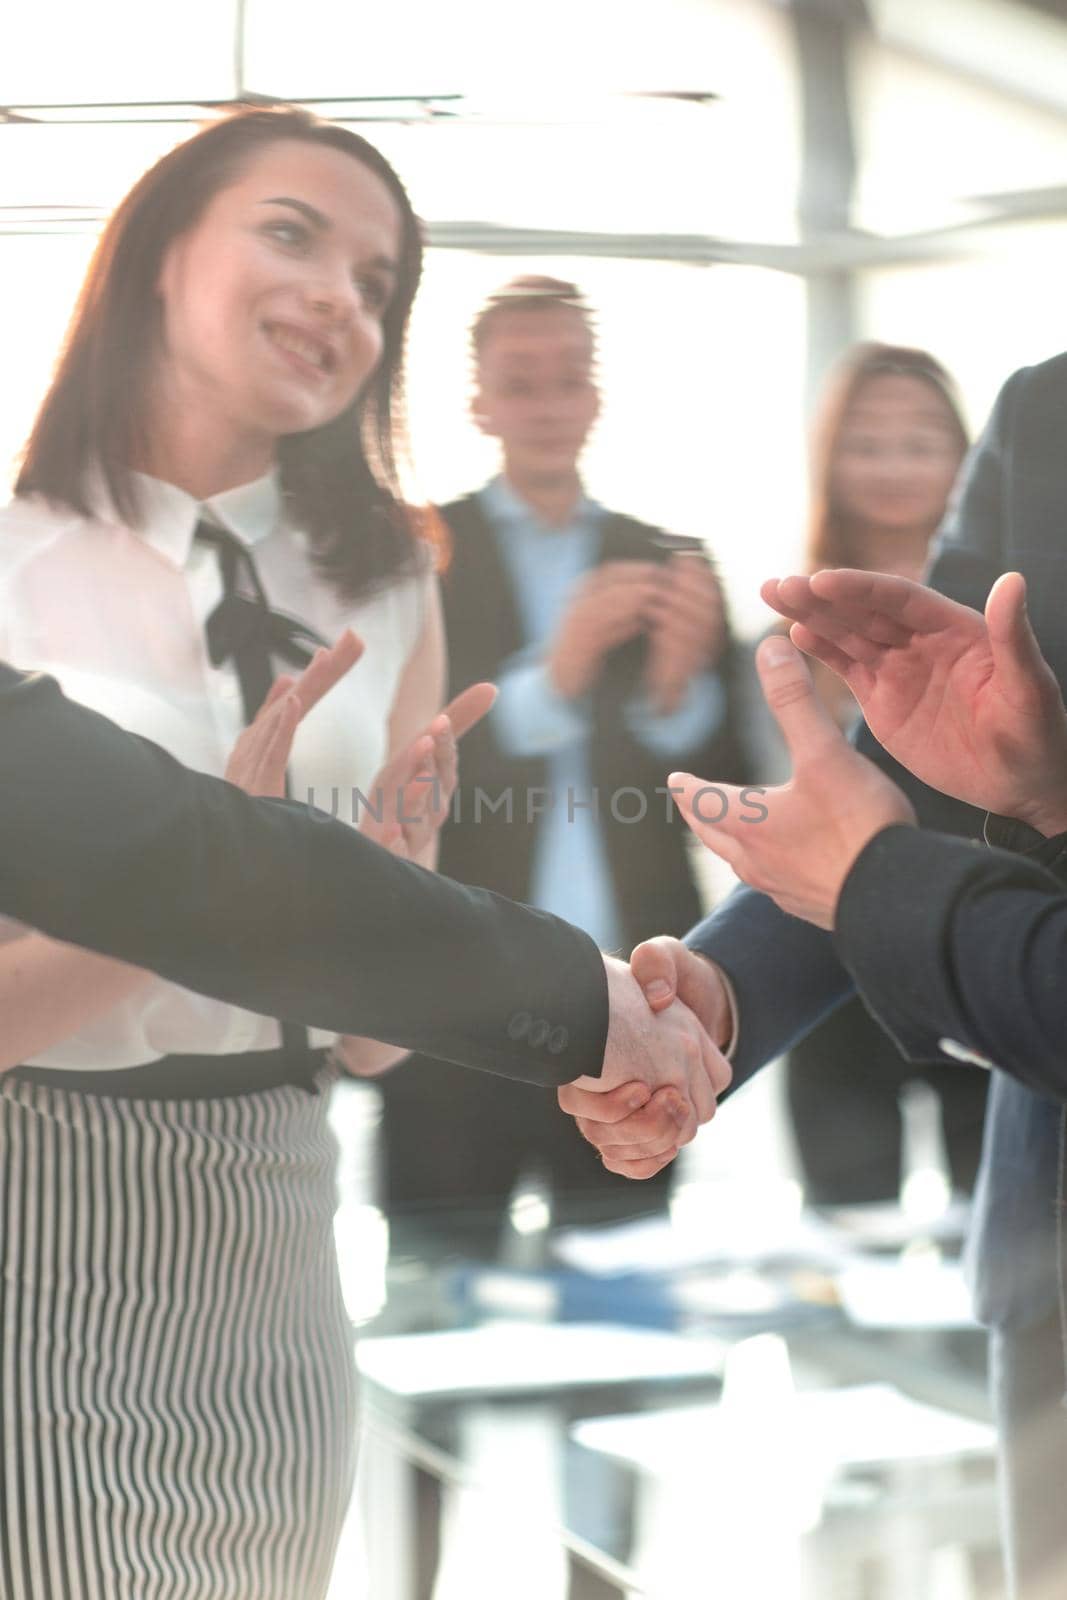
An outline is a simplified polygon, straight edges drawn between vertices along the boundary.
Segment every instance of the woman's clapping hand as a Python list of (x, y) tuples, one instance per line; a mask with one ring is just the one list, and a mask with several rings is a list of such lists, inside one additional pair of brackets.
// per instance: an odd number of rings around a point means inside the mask
[(281, 797), (285, 795), (285, 777), (296, 730), (304, 716), (349, 672), (363, 654), (364, 644), (352, 630), (346, 630), (332, 647), (318, 650), (310, 663), (298, 677), (282, 676), (275, 680), (262, 706), (253, 721), (238, 738), (225, 769), (225, 778), (251, 795)]

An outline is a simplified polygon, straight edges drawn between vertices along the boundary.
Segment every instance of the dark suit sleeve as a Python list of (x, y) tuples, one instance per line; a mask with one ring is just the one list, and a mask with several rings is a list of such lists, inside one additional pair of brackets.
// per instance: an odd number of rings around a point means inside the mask
[(1067, 1101), (1067, 892), (1054, 875), (1031, 859), (906, 827), (892, 827), (875, 836), (860, 854), (847, 879), (838, 906), (835, 944), (870, 1010), (911, 1059), (929, 1060), (946, 1038), (962, 1057), (966, 1050), (986, 1058), (1046, 1098)]
[[(834, 949), (830, 935), (781, 911), (768, 897), (743, 887), (686, 937), (688, 945), (717, 961), (733, 982), (738, 1002), (740, 1029), (734, 1064), (736, 1088), (768, 1060), (786, 1050), (854, 992), (853, 982)], [(960, 602), (982, 609), (991, 586), (1003, 568), (1005, 510), (1003, 496), (1019, 393), (1027, 378), (1026, 370), (1015, 374), (1001, 392), (985, 432), (966, 463), (938, 541), (928, 579), (930, 585)], [(923, 785), (884, 751), (864, 725), (856, 739), (858, 748), (888, 773), (908, 794), (924, 827), (973, 838), (981, 831), (982, 814)]]
[(607, 1027), (607, 991), (602, 959), (589, 937), (554, 917), (436, 876), (371, 844), (351, 828), (295, 802), (253, 799), (228, 783), (191, 772), (159, 748), (65, 698), (53, 680), (0, 669), (0, 911), (56, 937), (141, 965), (194, 990), (270, 1015), (381, 1040), (503, 1075), (549, 1086), (601, 1070)]

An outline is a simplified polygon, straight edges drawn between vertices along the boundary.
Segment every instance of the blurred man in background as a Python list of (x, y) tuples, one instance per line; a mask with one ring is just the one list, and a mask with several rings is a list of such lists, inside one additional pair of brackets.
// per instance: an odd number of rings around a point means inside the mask
[[(452, 560), (443, 585), (452, 688), (490, 677), (500, 687), (492, 717), (465, 744), (460, 790), (441, 838), (441, 872), (565, 916), (586, 930), (604, 950), (628, 949), (651, 933), (682, 932), (699, 917), (699, 900), (683, 829), (672, 815), (664, 775), (671, 766), (707, 762), (740, 783), (746, 777), (739, 738), (734, 653), (719, 583), (700, 545), (604, 509), (585, 494), (578, 464), (600, 408), (592, 317), (576, 286), (549, 278), (523, 276), (491, 296), (473, 323), (474, 421), (501, 445), (502, 473), (484, 488), (441, 509), (452, 539)], [(505, 1093), (435, 1063), (414, 1059), (385, 1079), (388, 1193), (393, 1208), (445, 1199), (504, 1204), (523, 1170), (539, 1168), (556, 1196), (578, 1198), (587, 1216), (590, 1192), (622, 1196), (626, 1186), (602, 1168), (571, 1126), (561, 1135), (542, 1096)], [(629, 1191), (629, 1205), (649, 1206), (648, 1188)]]

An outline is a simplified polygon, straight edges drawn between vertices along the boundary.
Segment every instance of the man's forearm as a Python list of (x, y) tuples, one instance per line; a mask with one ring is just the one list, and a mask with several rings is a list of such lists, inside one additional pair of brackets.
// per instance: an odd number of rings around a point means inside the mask
[(1001, 1068), (1046, 1097), (1067, 1101), (1067, 984), (1067, 893), (1051, 874), (1025, 858), (908, 828), (890, 827), (873, 838), (854, 863), (840, 896), (835, 942), (869, 1007), (911, 1060), (978, 1059)]
[(52, 935), (155, 970), (174, 982), (254, 1010), (350, 1034), (362, 1034), (470, 1066), (551, 1086), (601, 1070), (608, 1021), (606, 980), (600, 954), (586, 935), (553, 917), (435, 876), (372, 845), (352, 829), (295, 803), (252, 799), (229, 784), (188, 771), (157, 747), (64, 698), (53, 681), (0, 669), (0, 911)]
[(742, 887), (730, 894), (720, 907), (686, 935), (685, 944), (716, 962), (730, 982), (736, 1002), (738, 1035), (732, 1060), (735, 1091), (757, 1070), (782, 1053), (853, 993), (852, 981), (840, 963), (827, 933), (781, 911), (767, 895)]

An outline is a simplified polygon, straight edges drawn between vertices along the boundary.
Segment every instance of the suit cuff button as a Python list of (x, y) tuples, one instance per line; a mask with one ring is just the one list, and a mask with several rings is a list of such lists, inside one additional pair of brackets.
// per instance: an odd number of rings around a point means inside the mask
[(530, 1012), (520, 1011), (513, 1014), (507, 1025), (507, 1036), (515, 1042), (521, 1041), (529, 1034), (533, 1020)]

